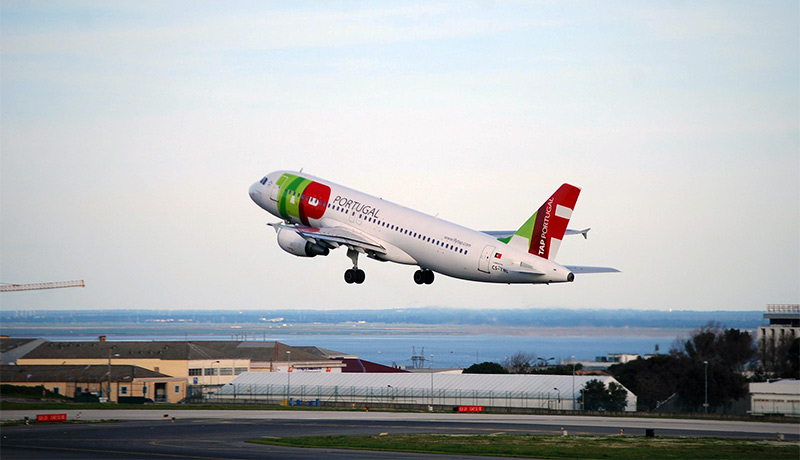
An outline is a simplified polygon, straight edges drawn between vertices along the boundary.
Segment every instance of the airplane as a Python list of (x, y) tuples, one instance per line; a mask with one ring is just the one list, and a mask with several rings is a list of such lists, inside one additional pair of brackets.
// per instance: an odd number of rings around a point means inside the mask
[(565, 183), (516, 231), (476, 231), (305, 173), (301, 171), (271, 172), (249, 188), (249, 196), (259, 206), (282, 221), (267, 224), (275, 229), (279, 247), (290, 254), (301, 257), (327, 256), (333, 248), (345, 247), (353, 266), (343, 274), (347, 284), (362, 284), (367, 276), (358, 264), (360, 255), (376, 260), (420, 267), (412, 276), (416, 284), (432, 284), (435, 272), (458, 279), (482, 282), (516, 284), (543, 284), (573, 282), (575, 274), (619, 272), (615, 268), (560, 265), (554, 261), (564, 235), (582, 234), (586, 239), (589, 229), (575, 230), (566, 228), (580, 192), (580, 188)]

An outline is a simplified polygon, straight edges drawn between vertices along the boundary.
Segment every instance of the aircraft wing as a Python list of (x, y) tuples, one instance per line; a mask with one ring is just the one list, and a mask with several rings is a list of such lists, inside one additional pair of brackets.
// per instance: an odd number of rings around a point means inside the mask
[[(503, 230), (505, 231), (480, 231), (494, 237), (498, 239), (505, 238), (509, 238), (514, 235), (516, 231)], [(583, 235), (585, 239), (589, 239), (587, 235), (590, 228), (580, 230), (572, 229), (566, 229), (565, 235), (575, 235), (579, 234)]]
[(563, 266), (568, 269), (575, 274), (601, 273), (609, 273), (620, 272), (620, 270), (614, 268), (608, 267), (579, 266), (565, 265)]
[(270, 223), (269, 225), (277, 229), (284, 229), (293, 231), (307, 240), (314, 242), (322, 241), (335, 248), (343, 245), (358, 250), (368, 251), (381, 254), (385, 254), (385, 248), (377, 242), (344, 227), (328, 227), (322, 228), (303, 226), (286, 225), (279, 223)]

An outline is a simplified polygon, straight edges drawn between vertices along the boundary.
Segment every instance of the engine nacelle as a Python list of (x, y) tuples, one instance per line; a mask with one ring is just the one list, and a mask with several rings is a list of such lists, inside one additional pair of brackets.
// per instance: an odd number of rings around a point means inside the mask
[(327, 256), (330, 252), (329, 248), (318, 243), (313, 243), (305, 239), (295, 232), (291, 230), (280, 228), (277, 234), (277, 242), (281, 249), (291, 254), (302, 257), (313, 257), (318, 255)]

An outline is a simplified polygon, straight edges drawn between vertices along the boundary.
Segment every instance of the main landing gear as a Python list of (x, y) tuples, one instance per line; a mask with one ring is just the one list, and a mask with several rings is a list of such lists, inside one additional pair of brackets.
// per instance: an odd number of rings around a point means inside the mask
[(365, 279), (365, 271), (358, 269), (349, 269), (345, 271), (344, 278), (347, 284), (362, 284)]
[(426, 269), (416, 270), (414, 274), (414, 280), (417, 285), (426, 284), (428, 285), (434, 281), (434, 273), (430, 270)]
[(347, 256), (353, 261), (353, 268), (345, 271), (344, 277), (346, 284), (362, 284), (365, 280), (365, 271), (358, 269), (358, 258), (359, 252), (355, 250), (348, 248)]

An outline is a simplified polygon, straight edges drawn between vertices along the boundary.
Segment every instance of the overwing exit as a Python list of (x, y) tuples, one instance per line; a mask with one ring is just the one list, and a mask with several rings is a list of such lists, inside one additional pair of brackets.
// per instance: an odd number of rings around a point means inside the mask
[(290, 254), (301, 257), (328, 256), (331, 250), (344, 247), (353, 265), (343, 273), (346, 283), (362, 284), (366, 274), (359, 266), (359, 256), (418, 267), (413, 278), (417, 284), (432, 284), (436, 273), (460, 279), (482, 282), (542, 284), (572, 282), (575, 274), (619, 272), (615, 268), (560, 265), (554, 261), (564, 236), (581, 233), (586, 239), (589, 229), (575, 230), (566, 228), (580, 193), (580, 188), (564, 183), (516, 232), (476, 231), (301, 172), (277, 171), (267, 175), (250, 187), (249, 195), (256, 204), (282, 221), (268, 224), (276, 230), (278, 246)]

